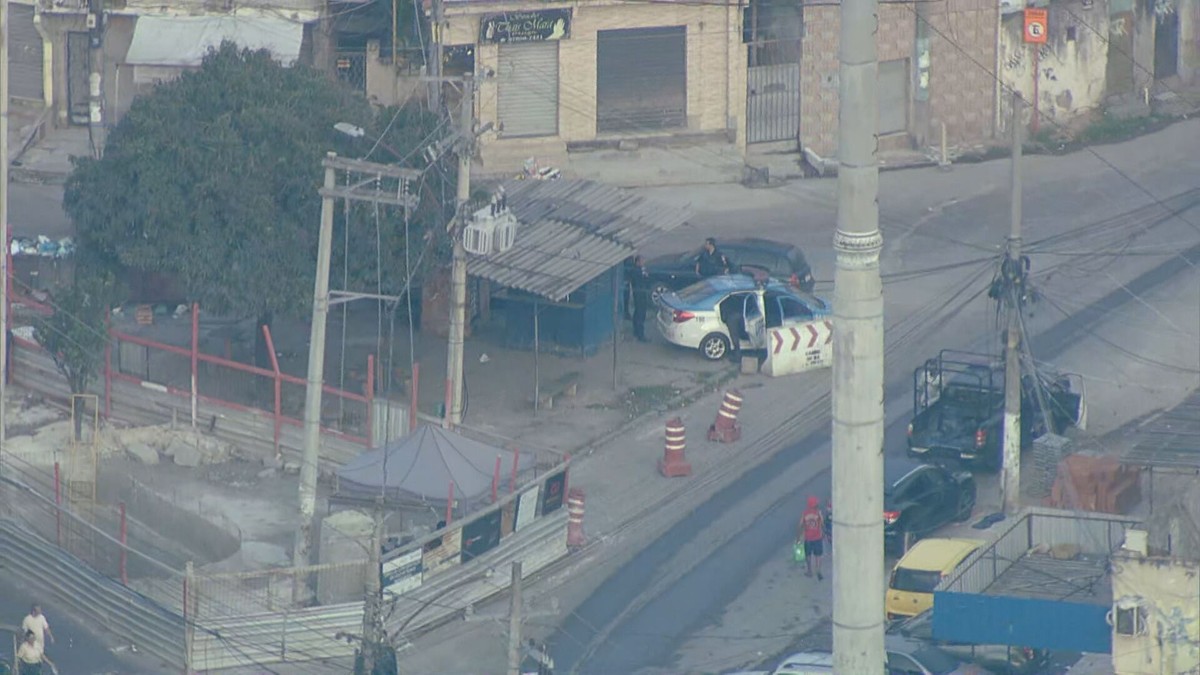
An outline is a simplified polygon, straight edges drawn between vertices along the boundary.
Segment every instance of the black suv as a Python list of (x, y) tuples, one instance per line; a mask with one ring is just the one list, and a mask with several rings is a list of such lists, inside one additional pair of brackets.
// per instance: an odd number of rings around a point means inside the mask
[[(748, 275), (758, 279), (772, 278), (810, 294), (815, 285), (811, 269), (801, 249), (792, 245), (758, 238), (725, 239), (718, 239), (718, 249), (728, 257), (734, 272)], [(660, 256), (647, 261), (646, 268), (652, 283), (652, 296), (655, 301), (665, 292), (676, 291), (691, 285), (700, 279), (694, 268), (700, 249)], [(626, 264), (632, 266), (632, 259)]]

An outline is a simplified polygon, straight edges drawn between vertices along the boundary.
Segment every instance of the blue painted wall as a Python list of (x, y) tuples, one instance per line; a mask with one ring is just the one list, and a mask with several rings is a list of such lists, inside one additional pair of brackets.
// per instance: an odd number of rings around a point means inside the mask
[[(542, 352), (583, 355), (591, 356), (610, 340), (614, 332), (613, 315), (613, 286), (615, 277), (619, 289), (623, 281), (622, 266), (618, 266), (588, 283), (570, 296), (565, 303), (570, 307), (553, 305), (544, 301), (537, 304), (539, 315), (539, 343)], [(504, 310), (505, 332), (505, 347), (531, 350), (534, 344), (533, 327), (534, 297), (514, 291)], [(619, 312), (623, 316), (623, 301)]]
[(934, 592), (932, 631), (935, 639), (950, 642), (1015, 646), (1067, 651), (1112, 653), (1111, 627), (1106, 623), (1107, 606), (1008, 596), (999, 596), (946, 592)]

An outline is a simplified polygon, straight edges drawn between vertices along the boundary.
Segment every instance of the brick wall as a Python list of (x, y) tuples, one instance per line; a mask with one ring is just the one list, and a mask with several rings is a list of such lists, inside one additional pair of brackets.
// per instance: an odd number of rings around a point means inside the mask
[[(995, 0), (946, 0), (929, 3), (927, 14), (930, 25), (930, 80), (929, 85), (930, 143), (940, 141), (940, 123), (946, 122), (949, 143), (954, 144), (974, 142), (991, 136), (994, 116), (996, 15)], [(837, 140), (839, 9), (833, 6), (806, 6), (804, 10), (805, 27), (802, 62), (801, 145), (827, 157), (836, 155)], [(916, 13), (913, 5), (887, 4), (879, 8), (878, 57), (881, 61), (909, 58), (911, 71), (915, 50)], [(880, 150), (908, 148), (912, 145), (907, 133), (880, 137)], [(909, 114), (911, 130), (914, 118)]]
[(996, 78), (996, 37), (998, 14), (995, 0), (945, 0), (927, 5), (926, 15), (930, 26), (930, 127), (929, 140), (931, 145), (940, 142), (940, 123), (946, 123), (948, 143), (954, 145), (977, 142), (994, 135)]
[[(801, 62), (801, 145), (829, 158), (836, 154), (837, 142), (837, 118), (839, 101), (838, 82), (839, 63), (838, 52), (840, 24), (838, 5), (817, 5), (804, 7), (804, 33)], [(914, 50), (915, 30), (915, 15), (909, 5), (888, 4), (879, 6), (878, 57), (880, 61), (911, 58)], [(880, 138), (881, 149), (891, 145), (908, 145), (906, 134), (895, 137)]]
[[(746, 54), (740, 42), (741, 18), (738, 8), (717, 3), (682, 5), (659, 3), (597, 3), (575, 7), (570, 37), (559, 44), (559, 135), (543, 139), (503, 139), (489, 133), (480, 140), (486, 164), (488, 156), (510, 155), (514, 158), (532, 148), (549, 155), (564, 151), (567, 142), (595, 140), (596, 136), (596, 91), (597, 31), (616, 29), (683, 25), (687, 27), (687, 132), (720, 131), (735, 125), (739, 139), (743, 137), (745, 98)], [(448, 17), (447, 44), (476, 43), (481, 12)], [(480, 84), (478, 115), (482, 123), (496, 122), (498, 90), (495, 80)], [(477, 67), (498, 70), (498, 46), (482, 44), (476, 50)], [(489, 7), (487, 13), (509, 10), (543, 8), (515, 3), (511, 6)]]

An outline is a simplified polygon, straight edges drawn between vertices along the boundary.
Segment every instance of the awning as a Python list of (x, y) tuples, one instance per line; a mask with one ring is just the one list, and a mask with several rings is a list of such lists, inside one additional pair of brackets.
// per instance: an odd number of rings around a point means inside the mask
[(303, 36), (303, 24), (280, 18), (261, 17), (207, 16), (191, 17), (143, 16), (138, 18), (131, 43), (124, 61), (126, 64), (147, 66), (198, 67), (210, 49), (218, 47), (225, 41), (231, 41), (243, 48), (269, 50), (282, 64), (289, 65), (298, 60)]
[(669, 206), (622, 189), (590, 181), (561, 179), (553, 181), (529, 180), (509, 182), (505, 185), (510, 209), (519, 222), (513, 247), (505, 252), (469, 257), (469, 273), (497, 284), (541, 296), (557, 302), (635, 254), (642, 245), (684, 223), (689, 215), (688, 209)]

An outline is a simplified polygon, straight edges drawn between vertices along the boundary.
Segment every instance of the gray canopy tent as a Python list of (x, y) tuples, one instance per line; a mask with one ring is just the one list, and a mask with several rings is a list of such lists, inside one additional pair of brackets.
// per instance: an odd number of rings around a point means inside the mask
[(388, 504), (444, 508), (453, 501), (462, 512), (469, 512), (490, 500), (494, 489), (507, 492), (509, 483), (534, 470), (536, 458), (532, 453), (508, 450), (475, 440), (434, 425), (422, 425), (416, 431), (381, 448), (364, 453), (338, 470), (338, 497), (368, 500), (382, 496)]

